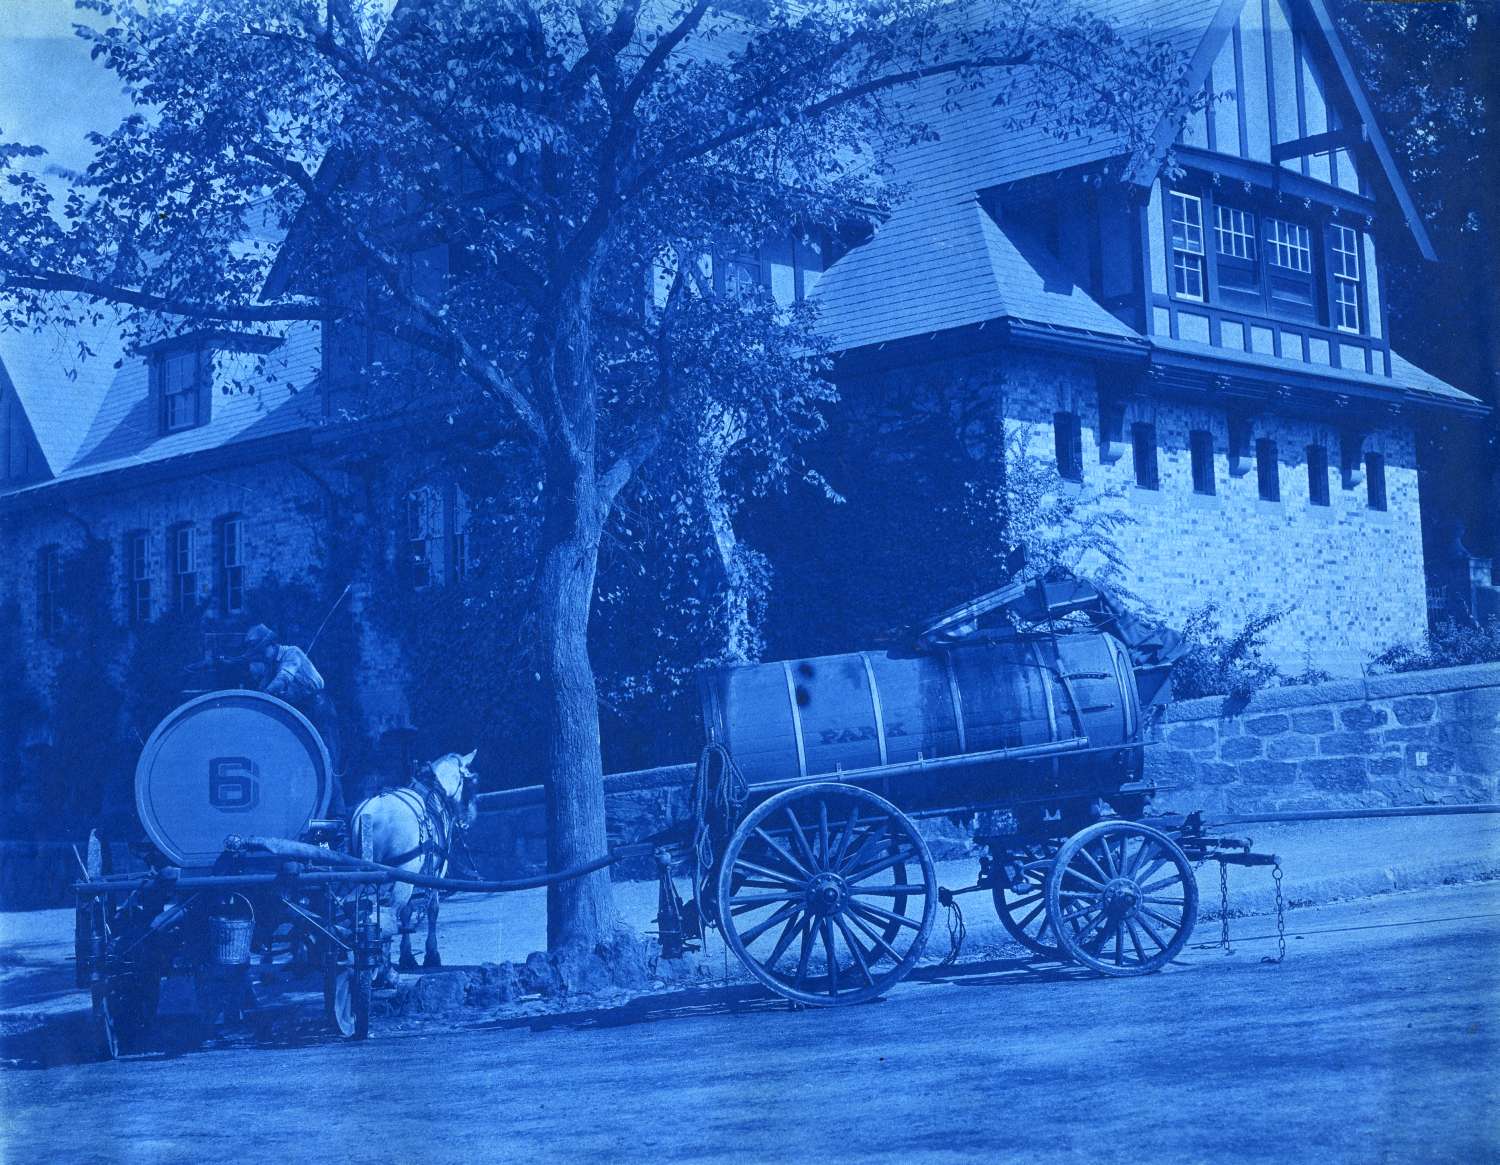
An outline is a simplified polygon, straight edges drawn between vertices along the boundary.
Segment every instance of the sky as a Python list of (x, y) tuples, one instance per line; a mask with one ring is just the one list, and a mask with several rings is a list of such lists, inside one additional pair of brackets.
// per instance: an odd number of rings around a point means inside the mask
[[(71, 33), (72, 24), (93, 17), (92, 13), (76, 13), (71, 0), (0, 0), (0, 138), (46, 147), (48, 156), (37, 160), (34, 169), (53, 165), (76, 169), (85, 165), (93, 155), (84, 135), (91, 131), (108, 132), (131, 110), (116, 78), (99, 62), (90, 61), (87, 43)], [(66, 184), (57, 179), (48, 179), (55, 196), (60, 196)]]

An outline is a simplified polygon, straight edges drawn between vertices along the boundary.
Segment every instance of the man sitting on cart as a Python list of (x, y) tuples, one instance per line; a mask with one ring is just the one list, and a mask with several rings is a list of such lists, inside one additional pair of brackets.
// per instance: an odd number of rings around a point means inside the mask
[(341, 744), (336, 708), (327, 693), (323, 678), (306, 653), (296, 646), (281, 644), (275, 632), (265, 624), (257, 624), (247, 631), (238, 661), (248, 665), (256, 688), (289, 704), (305, 716), (321, 736), (328, 751), (332, 770), (330, 783), (332, 791), (328, 812), (333, 816), (342, 816), (346, 811), (342, 788), (342, 767)]

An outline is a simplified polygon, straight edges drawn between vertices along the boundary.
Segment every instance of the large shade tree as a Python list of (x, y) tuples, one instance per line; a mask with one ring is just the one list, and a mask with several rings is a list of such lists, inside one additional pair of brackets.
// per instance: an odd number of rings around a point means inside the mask
[[(937, 0), (873, 0), (829, 5), (751, 0), (406, 0), (391, 11), (356, 0), (80, 0), (95, 54), (125, 82), (140, 112), (97, 141), (96, 158), (60, 206), (33, 175), (25, 143), (0, 144), (7, 182), (0, 218), (0, 327), (61, 326), (111, 308), (132, 337), (210, 326), (257, 328), (303, 318), (358, 323), (379, 332), (429, 374), (399, 379), (404, 392), (437, 400), (459, 420), (454, 457), (504, 444), (534, 468), (534, 641), (544, 703), (551, 862), (559, 869), (599, 856), (606, 842), (596, 689), (588, 648), (601, 540), (647, 522), (659, 547), (680, 532), (719, 553), (726, 592), (756, 582), (731, 528), (736, 498), (799, 472), (796, 444), (820, 426), (820, 409), (831, 397), (810, 315), (711, 274), (711, 260), (774, 236), (868, 220), (900, 194), (880, 163), (927, 133), (911, 95), (937, 85), (947, 102), (985, 107), (1005, 93), (1015, 120), (1045, 119), (1059, 133), (1114, 132), (1126, 151), (1145, 144), (1182, 69), (1168, 47), (1054, 0), (955, 5)], [(553, 945), (597, 942), (614, 920), (607, 874), (599, 873), (553, 889), (548, 934)], [(729, 599), (724, 626), (730, 652), (754, 648), (748, 610)], [(357, 299), (317, 295), (323, 273), (358, 270), (364, 290)], [(290, 230), (286, 263), (317, 276), (266, 281), (277, 249), (262, 242)], [(440, 242), (453, 258), (434, 273), (411, 256)]]

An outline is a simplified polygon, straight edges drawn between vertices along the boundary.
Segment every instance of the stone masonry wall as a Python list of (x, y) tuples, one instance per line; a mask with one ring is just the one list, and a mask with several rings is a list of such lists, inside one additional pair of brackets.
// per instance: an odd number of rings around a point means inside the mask
[(1159, 730), (1160, 743), (1147, 747), (1147, 775), (1166, 790), (1157, 796), (1158, 809), (1231, 813), (1443, 804), (1493, 803), (1500, 799), (1500, 663), (1264, 690), (1237, 708), (1216, 697), (1181, 702), (1169, 706)]
[[(1215, 601), (1230, 629), (1275, 606), (1292, 608), (1268, 634), (1268, 657), (1290, 674), (1314, 667), (1336, 675), (1359, 675), (1362, 664), (1394, 642), (1418, 640), (1426, 628), (1426, 602), (1414, 433), (1410, 423), (1393, 420), (1366, 435), (1361, 448), (1385, 455), (1388, 509), (1370, 510), (1364, 484), (1345, 489), (1341, 467), (1343, 434), (1331, 421), (1266, 412), (1251, 418), (1251, 439), (1274, 439), (1280, 462), (1280, 501), (1261, 501), (1253, 463), (1239, 476), (1231, 474), (1227, 408), (1137, 396), (1125, 400), (1124, 449), (1112, 464), (1100, 460), (1098, 378), (1086, 364), (1021, 353), (1001, 353), (997, 373), (1007, 422), (1026, 431), (1038, 456), (1053, 458), (1053, 412), (1074, 411), (1082, 418), (1084, 487), (1120, 492), (1118, 504), (1134, 521), (1118, 534), (1127, 586), (1172, 626), (1202, 604)], [(1146, 421), (1156, 426), (1160, 489), (1137, 488), (1129, 426)], [(1188, 433), (1196, 428), (1213, 434), (1215, 495), (1198, 495), (1193, 490)], [(1329, 452), (1329, 507), (1311, 505), (1305, 449), (1319, 443)]]

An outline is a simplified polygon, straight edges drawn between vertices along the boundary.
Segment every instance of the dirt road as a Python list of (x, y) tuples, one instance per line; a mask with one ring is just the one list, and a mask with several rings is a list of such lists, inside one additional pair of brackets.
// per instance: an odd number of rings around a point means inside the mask
[(459, 1031), (379, 1034), (364, 1046), (317, 1041), (294, 1047), (237, 1047), (103, 1064), (11, 1068), (0, 1079), (5, 1160), (169, 1162), (235, 1158), (283, 1161), (857, 1161), (1474, 1162), (1499, 1160), (1500, 883), (1406, 893), (1294, 913), (1288, 962), (1266, 967), (1268, 919), (1245, 919), (1235, 956), (1195, 949), (1164, 975), (1113, 981), (1009, 961), (921, 973), (877, 1005), (795, 1012), (749, 988), (652, 998), (621, 1009), (551, 1018), (481, 1022)]

